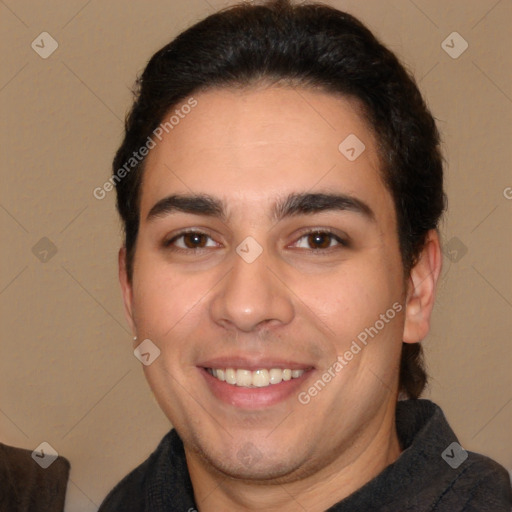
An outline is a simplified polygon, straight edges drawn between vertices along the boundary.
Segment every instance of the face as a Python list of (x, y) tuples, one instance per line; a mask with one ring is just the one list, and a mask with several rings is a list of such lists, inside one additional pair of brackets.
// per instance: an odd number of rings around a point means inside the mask
[[(144, 371), (158, 402), (185, 443), (187, 455), (232, 476), (249, 479), (274, 477), (283, 481), (311, 473), (343, 456), (375, 435), (396, 398), (400, 352), (404, 332), (405, 290), (393, 201), (380, 176), (376, 142), (353, 101), (323, 93), (274, 87), (241, 91), (217, 90), (196, 94), (197, 106), (154, 147), (147, 158), (141, 196), (140, 225), (131, 284), (127, 281), (121, 252), (121, 278), (128, 315), (139, 341), (148, 338), (162, 352)], [(192, 196), (186, 201), (174, 196)]]

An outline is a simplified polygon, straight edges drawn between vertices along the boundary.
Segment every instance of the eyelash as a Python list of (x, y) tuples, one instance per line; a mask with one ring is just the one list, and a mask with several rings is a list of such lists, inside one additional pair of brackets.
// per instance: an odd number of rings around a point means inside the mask
[[(187, 234), (193, 234), (207, 237), (211, 239), (211, 238), (207, 233), (197, 230), (191, 229), (182, 231), (174, 236), (170, 239), (163, 242), (164, 248), (174, 252), (183, 253), (198, 252), (209, 249), (207, 247), (186, 249), (173, 246), (173, 243)], [(346, 248), (350, 246), (348, 241), (342, 238), (329, 229), (315, 229), (303, 232), (297, 240), (298, 241), (310, 235), (320, 234), (329, 236), (332, 242), (333, 239), (338, 242), (339, 246)], [(331, 251), (337, 247), (329, 247), (324, 249), (302, 249), (308, 252), (317, 255), (333, 252)]]

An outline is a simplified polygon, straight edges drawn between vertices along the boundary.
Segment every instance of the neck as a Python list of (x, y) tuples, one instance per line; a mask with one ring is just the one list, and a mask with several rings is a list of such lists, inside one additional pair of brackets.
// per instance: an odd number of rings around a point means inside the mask
[(211, 512), (221, 510), (234, 510), (245, 512), (265, 510), (269, 512), (290, 512), (302, 509), (312, 512), (321, 512), (350, 495), (375, 477), (386, 467), (397, 459), (401, 451), (395, 427), (395, 413), (396, 401), (388, 405), (378, 424), (370, 426), (350, 448), (340, 451), (340, 455), (332, 462), (306, 477), (299, 477), (290, 482), (255, 482), (238, 480), (221, 473), (207, 465), (197, 454), (189, 452), (186, 447), (187, 462), (198, 510), (202, 512)]

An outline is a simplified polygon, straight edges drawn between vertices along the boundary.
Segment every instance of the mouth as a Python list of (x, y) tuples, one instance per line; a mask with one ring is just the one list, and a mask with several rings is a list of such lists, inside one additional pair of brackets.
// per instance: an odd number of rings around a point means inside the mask
[(215, 378), (230, 385), (248, 388), (263, 388), (289, 381), (293, 379), (299, 378), (309, 369), (271, 368), (263, 368), (252, 371), (252, 370), (240, 368), (236, 369), (232, 368), (205, 368), (207, 372)]
[(206, 361), (198, 366), (209, 392), (219, 400), (229, 406), (245, 410), (259, 410), (291, 400), (295, 400), (298, 393), (316, 373), (313, 366), (285, 360), (252, 360), (242, 357), (229, 357)]

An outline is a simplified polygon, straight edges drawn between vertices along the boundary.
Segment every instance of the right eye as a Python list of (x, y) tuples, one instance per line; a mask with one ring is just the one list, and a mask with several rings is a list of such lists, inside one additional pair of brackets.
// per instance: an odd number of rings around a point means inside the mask
[[(163, 243), (164, 247), (177, 252), (195, 252), (207, 248), (205, 245), (207, 238), (213, 241), (209, 235), (203, 232), (195, 230), (187, 230), (179, 233)], [(177, 243), (179, 239), (183, 240), (181, 246)]]

